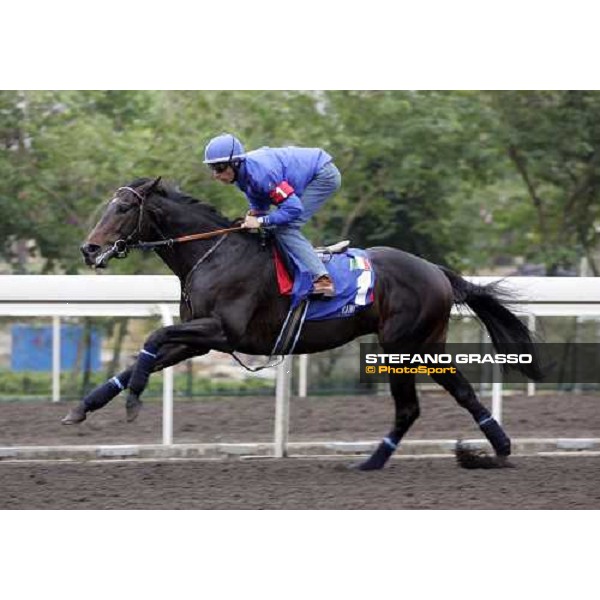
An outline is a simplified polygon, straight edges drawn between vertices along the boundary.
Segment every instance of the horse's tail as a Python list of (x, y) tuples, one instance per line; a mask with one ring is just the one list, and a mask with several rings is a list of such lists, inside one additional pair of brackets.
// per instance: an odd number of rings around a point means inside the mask
[(452, 285), (455, 303), (467, 305), (481, 321), (488, 331), (495, 349), (500, 352), (512, 352), (520, 354), (530, 354), (532, 358), (532, 363), (520, 363), (513, 365), (506, 365), (514, 368), (532, 380), (539, 380), (543, 378), (543, 372), (531, 331), (506, 305), (515, 300), (515, 294), (502, 286), (502, 282), (495, 282), (484, 286), (473, 284), (449, 269), (439, 266)]

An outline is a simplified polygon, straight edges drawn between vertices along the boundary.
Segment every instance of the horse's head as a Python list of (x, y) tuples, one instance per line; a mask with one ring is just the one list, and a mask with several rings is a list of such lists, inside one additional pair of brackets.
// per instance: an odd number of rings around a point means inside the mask
[(125, 256), (128, 244), (138, 241), (143, 234), (144, 224), (144, 206), (147, 199), (155, 190), (161, 178), (159, 177), (153, 180), (145, 181), (141, 184), (118, 188), (114, 196), (105, 209), (100, 219), (80, 248), (87, 266), (104, 269), (111, 258)]

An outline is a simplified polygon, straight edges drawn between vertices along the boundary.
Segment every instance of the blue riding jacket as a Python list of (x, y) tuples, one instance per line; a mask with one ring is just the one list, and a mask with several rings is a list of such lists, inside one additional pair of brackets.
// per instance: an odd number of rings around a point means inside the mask
[[(251, 209), (260, 214), (264, 214), (263, 225), (285, 225), (302, 215), (303, 209), (301, 197), (308, 184), (323, 167), (332, 160), (331, 155), (319, 148), (309, 148), (291, 147), (277, 148), (264, 147), (247, 153), (240, 164), (235, 183), (246, 195)], [(273, 204), (279, 208), (271, 214), (265, 215)]]

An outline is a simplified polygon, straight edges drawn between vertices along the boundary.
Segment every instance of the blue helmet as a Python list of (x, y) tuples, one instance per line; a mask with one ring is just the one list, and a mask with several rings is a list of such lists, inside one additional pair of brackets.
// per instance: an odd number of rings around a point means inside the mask
[(225, 163), (229, 163), (236, 159), (244, 158), (245, 152), (243, 145), (236, 137), (231, 134), (222, 134), (210, 140), (205, 149), (204, 164)]

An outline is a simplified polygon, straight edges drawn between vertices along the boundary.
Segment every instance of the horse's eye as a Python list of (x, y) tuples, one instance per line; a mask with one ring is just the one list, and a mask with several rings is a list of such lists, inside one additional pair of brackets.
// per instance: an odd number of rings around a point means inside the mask
[(118, 204), (116, 208), (116, 212), (119, 214), (123, 214), (127, 212), (133, 208), (133, 205), (129, 204)]

